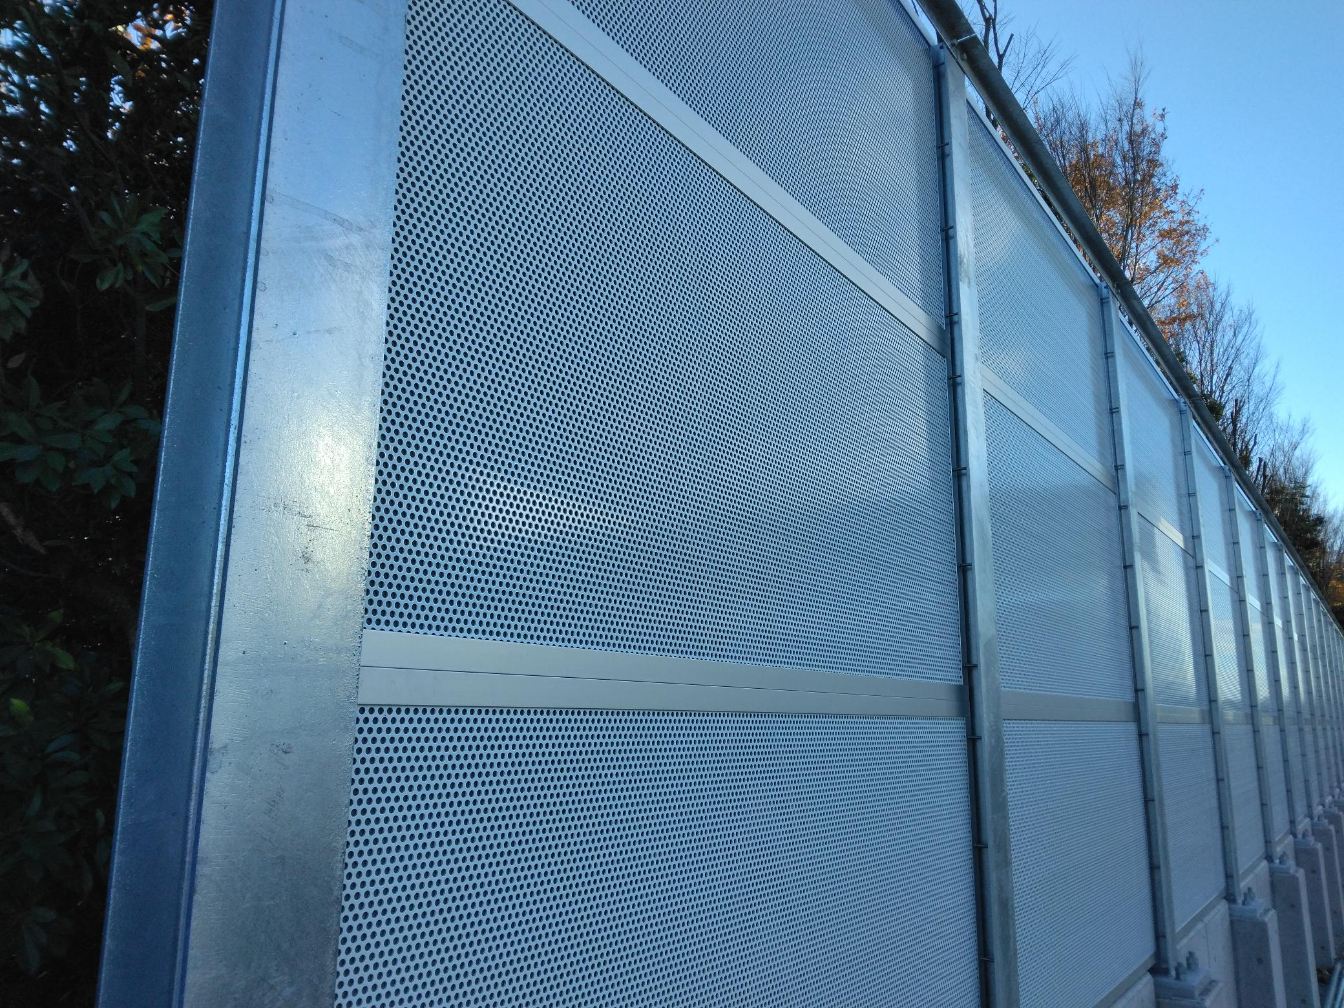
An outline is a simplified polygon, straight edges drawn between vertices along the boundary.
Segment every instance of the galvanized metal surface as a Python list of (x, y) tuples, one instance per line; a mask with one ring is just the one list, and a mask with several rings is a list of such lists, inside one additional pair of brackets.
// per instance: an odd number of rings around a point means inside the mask
[[(1147, 352), (1160, 361), (1164, 373), (1189, 403), (1202, 432), (1231, 468), (1241, 490), (1249, 496), (1281, 542), (1288, 540), (1252, 477), (1238, 464), (1236, 455), (1185, 368), (1168, 343), (1135, 288), (1083, 206), (983, 44), (957, 0), (918, 0), (919, 7), (929, 19), (936, 33), (962, 67), (981, 99), (986, 103), (1039, 189), (1099, 274), (1100, 281), (1111, 291), (1118, 308), (1142, 334)], [(1337, 622), (1335, 632), (1344, 633)], [(1286, 549), (1296, 557), (1292, 545)]]
[[(618, 93), (541, 28), (513, 7), (471, 3), (413, 6), (388, 336), (366, 623), (369, 628), (948, 681), (960, 681), (952, 464), (944, 359), (805, 245), (651, 118), (667, 108), (646, 90)], [(611, 47), (585, 30), (569, 42), (600, 69)], [(456, 109), (498, 109), (496, 115), (449, 114)]]
[[(1186, 385), (1085, 226), (1069, 225), (1116, 291), (1104, 293), (1032, 182), (1056, 197), (1053, 168), (1024, 170), (969, 102), (960, 60), (1002, 117), (1002, 95), (960, 35), (942, 57), (900, 7), (871, 0), (780, 8), (697, 0), (689, 11), (606, 0), (414, 0), (404, 90), (402, 10), (295, 0), (246, 19), (221, 12), (214, 49), (249, 72), (227, 101), (211, 73), (130, 733), (103, 981), (103, 1003), (363, 1005), (395, 999), (502, 1004), (875, 1004), (894, 989), (922, 1004), (1108, 1004), (1175, 949), (1344, 779), (1338, 631), (1238, 473)], [(924, 5), (945, 32), (947, 3)]]
[[(252, 285), (232, 506), (204, 764), (181, 1001), (187, 1005), (329, 1005), (334, 976), (348, 798), (345, 780), (353, 740), (362, 611), (390, 245), (397, 126), (385, 114), (400, 92), (403, 25), (398, 6), (372, 7), (354, 0), (287, 0), (281, 23), (255, 273), (245, 279)], [(359, 40), (333, 60), (332, 39)]]
[(1275, 839), (1288, 824), (1283, 773), (1284, 765), (1279, 734), (1263, 721), (1263, 716), (1275, 717), (1279, 711), (1270, 689), (1271, 681), (1260, 602), (1254, 595), (1262, 581), (1260, 575), (1265, 565), (1257, 524), (1246, 519), (1247, 510), (1228, 469), (1220, 472), (1220, 499), (1227, 514), (1226, 527), (1232, 538), (1228, 545), (1233, 565), (1237, 627), (1239, 631), (1240, 661), (1247, 668), (1256, 778), (1255, 798), (1258, 803), (1264, 855), (1273, 860)]
[(1129, 432), (1130, 419), (1126, 408), (1120, 339), (1127, 339), (1123, 322), (1108, 290), (1103, 289), (1101, 296), (1110, 411), (1120, 518), (1122, 555), (1126, 581), (1126, 602), (1133, 669), (1146, 833), (1149, 852), (1150, 888), (1153, 902), (1156, 961), (1158, 968), (1169, 969), (1176, 961), (1177, 926), (1176, 907), (1158, 720), (1158, 699), (1153, 670), (1153, 655), (1148, 625), (1147, 579), (1140, 558), (1140, 525), (1147, 523), (1138, 515), (1130, 460), (1132, 448)]
[[(900, 990), (904, 1003), (971, 1007), (980, 1004), (972, 867), (963, 726), (959, 722), (877, 718), (460, 708), (368, 707), (360, 710), (351, 792), (350, 879), (345, 889), (336, 1006), (386, 1004), (388, 991), (419, 1003), (465, 1005), (669, 1005), (870, 1006)], [(942, 824), (936, 856), (930, 856), (928, 822)], [(458, 753), (453, 773), (443, 772), (441, 752)]]
[[(1200, 502), (1195, 457), (1196, 431), (1183, 401), (1180, 405), (1181, 450), (1184, 460), (1183, 485), (1187, 498), (1185, 520), (1191, 533), (1196, 579), (1202, 650), (1202, 668), (1208, 699), (1219, 827), (1222, 848), (1226, 895), (1234, 901), (1240, 895), (1237, 881), (1242, 863), (1238, 855), (1238, 832), (1229, 742), (1223, 719), (1225, 687), (1229, 680), (1240, 693), (1241, 687), (1234, 635), (1231, 631), (1231, 604), (1224, 587), (1215, 626), (1212, 579), (1206, 567), (1203, 528), (1204, 511)], [(1229, 674), (1226, 681), (1219, 673), (1219, 638), (1231, 643), (1231, 654), (1224, 648), (1222, 657)], [(1209, 509), (1216, 520), (1222, 520), (1222, 508)]]
[(206, 743), (228, 535), (251, 302), (250, 278), (255, 271), (280, 11), (280, 3), (224, 7), (214, 15), (197, 151), (174, 345), (137, 642), (136, 669), (129, 706), (100, 976), (100, 1003), (108, 1008), (132, 1003), (173, 1004), (180, 994), (188, 906), (193, 883), (192, 854), (198, 826), (202, 748)]
[(958, 560), (960, 572), (964, 684), (968, 693), (968, 731), (974, 807), (973, 830), (979, 891), (983, 1000), (995, 1008), (1019, 1004), (1019, 968), (1001, 686), (1001, 676), (985, 408), (986, 398), (980, 378), (981, 322), (979, 303), (979, 251), (971, 180), (973, 169), (964, 77), (940, 50), (937, 62), (948, 288), (949, 388), (954, 427)]
[[(363, 590), (395, 149), (395, 125), (384, 113), (398, 101), (402, 24), (396, 3), (379, 9), (345, 0), (319, 4), (293, 0), (221, 9), (215, 22), (172, 375), (129, 738), (101, 994), (102, 1004), (329, 1005), (342, 874), (346, 788), (358, 665), (358, 620)], [(333, 60), (333, 38), (360, 39)]]
[(1266, 547), (1270, 578), (1269, 589), (1275, 598), (1275, 636), (1285, 688), (1280, 695), (1285, 705), (1288, 765), (1292, 781), (1301, 798), (1294, 808), (1294, 825), (1313, 818), (1316, 801), (1308, 754), (1306, 721), (1309, 712), (1302, 694), (1298, 652), (1293, 631), (1293, 612), (1287, 585), (1287, 559), (1281, 543), (1276, 538)]
[[(1153, 908), (1138, 739), (1132, 725), (1022, 721), (1006, 727), (1009, 805), (1015, 845), (1022, 854), (1015, 865), (1014, 883), (1020, 962), (1021, 1006), (1094, 1005), (1154, 954)], [(1100, 789), (1106, 796), (1104, 803), (1091, 799)]]
[[(818, 4), (809, 0), (697, 0), (685, 4), (631, 3), (626, 0), (576, 0), (573, 6), (643, 68), (678, 97), (928, 314), (941, 322), (946, 304), (939, 202), (927, 197), (940, 188), (935, 81), (929, 70), (930, 48), (918, 26), (886, 0), (856, 0), (840, 4)], [(552, 12), (578, 23), (560, 4), (550, 4)]]

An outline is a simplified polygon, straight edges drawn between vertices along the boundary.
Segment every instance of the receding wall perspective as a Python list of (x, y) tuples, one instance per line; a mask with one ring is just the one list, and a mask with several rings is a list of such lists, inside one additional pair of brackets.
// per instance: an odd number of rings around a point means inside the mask
[[(1110, 283), (1079, 253), (927, 20), (894, 0), (572, 0), (290, 0), (268, 26), (221, 13), (216, 43), (233, 63), (209, 78), (164, 462), (214, 474), (158, 504), (112, 893), (102, 1003), (512, 1006), (904, 1006), (1295, 1005), (1343, 940), (1340, 696), (1341, 629)], [(245, 179), (211, 168), (235, 150), (261, 169)]]

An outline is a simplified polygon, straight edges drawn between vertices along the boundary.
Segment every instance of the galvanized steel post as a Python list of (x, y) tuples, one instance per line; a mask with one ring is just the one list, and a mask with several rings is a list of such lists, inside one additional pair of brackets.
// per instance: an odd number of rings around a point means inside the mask
[(974, 830), (982, 952), (982, 979), (987, 1005), (1004, 1008), (1018, 1004), (1017, 958), (992, 548), (984, 400), (979, 361), (979, 318), (975, 283), (971, 199), (969, 184), (970, 158), (965, 77), (942, 46), (936, 52), (941, 134), (945, 250), (948, 288), (949, 380), (952, 416), (962, 618), (964, 684), (967, 692), (967, 728), (974, 799)]
[(1338, 796), (1341, 782), (1341, 767), (1340, 744), (1336, 730), (1336, 707), (1335, 684), (1330, 671), (1325, 638), (1325, 617), (1319, 600), (1313, 595), (1311, 599), (1311, 613), (1310, 626), (1318, 678), (1322, 695), (1323, 719), (1323, 731), (1330, 763), (1330, 772), (1327, 782), (1327, 790), (1333, 796)]
[(185, 947), (209, 704), (215, 664), (241, 402), (239, 393), (251, 306), (248, 278), (255, 269), (262, 194), (260, 164), (265, 158), (281, 4), (221, 5), (214, 15), (198, 134), (174, 344), (170, 370), (118, 800), (100, 978), (100, 1004), (178, 1004)]
[[(346, 0), (265, 0), (218, 6), (205, 91), (121, 791), (100, 1004), (331, 1006), (334, 990), (386, 305), (398, 126), (405, 7)], [(332, 38), (356, 40), (332, 60)]]
[(1315, 808), (1318, 802), (1314, 760), (1312, 756), (1308, 720), (1311, 715), (1310, 704), (1301, 667), (1301, 654), (1298, 646), (1296, 628), (1298, 621), (1294, 610), (1292, 579), (1295, 572), (1289, 564), (1286, 552), (1281, 543), (1276, 542), (1275, 559), (1283, 601), (1282, 626), (1289, 662), (1290, 683), (1296, 700), (1297, 722), (1296, 728), (1299, 740), (1300, 768), (1304, 790), (1304, 799), (1300, 813), (1309, 820), (1315, 817)]
[(1288, 577), (1294, 620), (1294, 629), (1300, 661), (1299, 674), (1305, 699), (1304, 725), (1308, 727), (1307, 735), (1311, 753), (1311, 762), (1314, 772), (1313, 805), (1321, 805), (1329, 797), (1328, 770), (1325, 763), (1321, 726), (1321, 707), (1314, 662), (1311, 654), (1306, 601), (1305, 582), (1300, 570), (1294, 567)]
[(1285, 656), (1280, 655), (1277, 612), (1274, 587), (1274, 565), (1275, 557), (1266, 540), (1269, 531), (1258, 509), (1254, 516), (1259, 540), (1256, 547), (1262, 559), (1259, 589), (1262, 604), (1261, 615), (1266, 641), (1266, 650), (1270, 688), (1278, 706), (1277, 733), (1281, 754), (1286, 800), (1289, 817), (1288, 830), (1295, 833), (1301, 820), (1306, 814), (1303, 808), (1304, 797), (1300, 780), (1295, 783), (1289, 733), (1293, 728), (1289, 725), (1288, 702), (1291, 687), (1283, 668)]
[(1180, 399), (1179, 404), (1181, 419), (1181, 448), (1184, 460), (1187, 505), (1196, 575), (1203, 658), (1202, 667), (1207, 695), (1212, 736), (1227, 897), (1235, 902), (1239, 895), (1234, 819), (1227, 755), (1222, 702), (1217, 670), (1215, 641), (1210, 600), (1210, 573), (1206, 564), (1203, 529), (1194, 459), (1194, 424), (1185, 399)]
[(1328, 800), (1335, 796), (1338, 780), (1333, 736), (1330, 730), (1330, 714), (1331, 702), (1323, 667), (1318, 638), (1318, 614), (1315, 600), (1310, 591), (1310, 585), (1304, 576), (1303, 610), (1307, 652), (1311, 663), (1313, 688), (1318, 698), (1318, 732), (1322, 763), (1322, 800)]
[(1156, 702), (1154, 690), (1142, 575), (1138, 562), (1138, 513), (1129, 458), (1130, 437), (1123, 402), (1119, 344), (1123, 324), (1110, 290), (1102, 288), (1103, 325), (1118, 496), (1129, 630), (1133, 670), (1153, 901), (1157, 969), (1168, 971), (1176, 964), (1177, 929), (1166, 825)]
[[(1268, 766), (1268, 741), (1262, 719), (1252, 643), (1250, 606), (1248, 599), (1248, 581), (1241, 541), (1241, 526), (1236, 485), (1230, 469), (1223, 465), (1222, 489), (1224, 508), (1231, 537), (1229, 549), (1232, 559), (1233, 592), (1238, 636), (1239, 661), (1246, 679), (1257, 772), (1257, 785), (1266, 857), (1272, 861), (1274, 854), (1273, 846), (1277, 836), (1272, 820), (1273, 815)], [(1268, 669), (1264, 671), (1268, 681)]]

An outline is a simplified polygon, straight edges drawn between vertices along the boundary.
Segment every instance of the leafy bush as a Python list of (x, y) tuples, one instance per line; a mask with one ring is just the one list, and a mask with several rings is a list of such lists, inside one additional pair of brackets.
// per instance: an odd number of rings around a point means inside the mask
[(52, 611), (36, 627), (12, 616), (0, 616), (0, 695), (8, 699), (0, 721), (0, 884), (0, 917), (4, 943), (25, 971), (35, 974), (44, 963), (69, 955), (71, 938), (95, 942), (110, 851), (109, 831), (125, 710), (125, 683), (111, 672), (110, 664), (89, 653), (73, 657), (56, 635), (63, 616)]

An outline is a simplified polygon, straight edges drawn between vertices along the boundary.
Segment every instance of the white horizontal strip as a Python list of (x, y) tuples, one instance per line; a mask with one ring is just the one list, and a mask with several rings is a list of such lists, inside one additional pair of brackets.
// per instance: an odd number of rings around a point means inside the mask
[(1002, 693), (1001, 706), (1004, 720), (1026, 721), (1030, 720), (1084, 722), (1136, 722), (1138, 709), (1133, 701), (1072, 696), (1022, 691), (1006, 690)]
[(1142, 499), (1137, 499), (1136, 508), (1139, 515), (1159, 532), (1173, 542), (1185, 552), (1189, 552), (1183, 534), (1162, 517), (1146, 505)]
[(964, 695), (961, 684), (809, 669), (733, 663), (690, 658), (374, 630), (365, 630), (360, 665), (369, 667), (626, 681), (788, 691), (803, 691), (961, 703)]
[[(874, 716), (963, 717), (966, 694), (960, 684), (795, 668), (741, 664), (674, 657), (373, 630), (364, 631), (358, 701), (372, 705), (554, 707), (621, 709), (865, 714)], [(1133, 701), (1004, 690), (1002, 696), (1004, 719), (1086, 722), (1134, 722), (1137, 716)]]
[(565, 676), (368, 667), (360, 670), (359, 703), (367, 705), (500, 707), (861, 715), (939, 718), (963, 716), (964, 705), (961, 700), (716, 685), (570, 677)]
[(1014, 390), (982, 363), (980, 367), (982, 382), (986, 391), (997, 401), (1110, 490), (1117, 493), (1117, 484), (1114, 472), (1103, 465), (1023, 397)]
[(1228, 588), (1232, 588), (1231, 575), (1222, 567), (1208, 558), (1206, 553), (1205, 562), (1205, 566), (1208, 571)]
[(1166, 724), (1210, 724), (1211, 720), (1208, 708), (1203, 706), (1193, 706), (1156, 704), (1158, 722)]
[(941, 321), (930, 315), (846, 243), (584, 15), (564, 0), (510, 0), (513, 6), (636, 107), (849, 280), (880, 307), (946, 357), (947, 338)]

